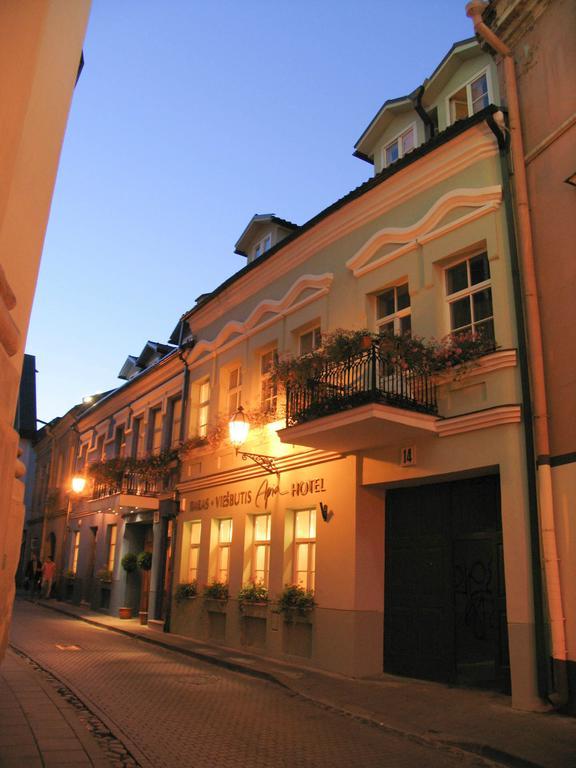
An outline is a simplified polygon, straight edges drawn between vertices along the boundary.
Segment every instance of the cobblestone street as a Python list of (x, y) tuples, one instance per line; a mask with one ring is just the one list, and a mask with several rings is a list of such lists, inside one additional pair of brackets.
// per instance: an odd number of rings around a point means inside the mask
[(192, 660), (48, 611), (29, 603), (16, 604), (11, 639), (12, 645), (50, 672), (76, 694), (91, 712), (103, 718), (114, 734), (142, 764), (171, 768), (175, 766), (234, 768), (284, 767), (289, 768), (357, 767), (460, 766), (486, 766), (486, 761), (459, 752), (424, 746), (314, 705), (277, 686)]

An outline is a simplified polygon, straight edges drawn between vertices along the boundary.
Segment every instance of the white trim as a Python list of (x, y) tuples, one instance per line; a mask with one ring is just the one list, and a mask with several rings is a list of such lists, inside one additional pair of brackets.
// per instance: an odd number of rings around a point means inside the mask
[(438, 421), (436, 425), (436, 430), (439, 437), (446, 437), (477, 430), (489, 428), (502, 425), (521, 422), (522, 418), (521, 413), (521, 406), (517, 405), (508, 405), (504, 406), (499, 406), (481, 411), (454, 417), (447, 419)]
[[(346, 267), (353, 272), (354, 276), (358, 277), (382, 266), (414, 249), (420, 244), (425, 244), (497, 209), (502, 202), (502, 189), (500, 185), (481, 188), (461, 188), (450, 191), (437, 200), (419, 220), (407, 227), (386, 227), (375, 233), (346, 263)], [(477, 209), (462, 216), (440, 227), (437, 226), (447, 214), (459, 207), (472, 207)], [(370, 261), (379, 249), (391, 243), (400, 243), (400, 247), (373, 261)]]
[(486, 75), (488, 104), (494, 103), (494, 93), (490, 68), (488, 65), (480, 70), (470, 78), (462, 83), (449, 94), (445, 98), (445, 106), (447, 119), (446, 122), (447, 127), (452, 125), (457, 121), (452, 119), (450, 108), (450, 99), (459, 91), (466, 87), (466, 93), (468, 113), (468, 117), (473, 116), (471, 97), (471, 84), (484, 75)]
[[(471, 362), (473, 367), (466, 369), (466, 364), (464, 364), (464, 371), (462, 376), (458, 381), (463, 381), (473, 377), (482, 376), (503, 369), (517, 366), (517, 353), (515, 349), (509, 349), (495, 352)], [(444, 372), (438, 374), (434, 376), (434, 383), (438, 386), (448, 384), (454, 381), (454, 374), (458, 372), (458, 368), (454, 368), (450, 373)]]
[[(414, 145), (412, 151), (414, 151), (418, 146), (417, 122), (415, 121), (407, 125), (406, 127), (395, 136), (388, 140), (381, 148), (381, 168), (387, 168), (390, 164), (386, 162), (386, 150), (395, 143), (400, 141), (398, 140), (412, 129), (414, 137)], [(398, 146), (399, 149), (398, 160), (405, 156), (400, 142)]]

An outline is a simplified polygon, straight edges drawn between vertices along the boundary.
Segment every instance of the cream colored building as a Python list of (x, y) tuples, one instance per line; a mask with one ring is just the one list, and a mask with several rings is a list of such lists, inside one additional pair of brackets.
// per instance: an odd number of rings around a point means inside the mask
[(24, 507), (23, 465), (17, 460), (18, 436), (13, 428), (23, 356), (30, 314), (59, 157), (72, 96), (81, 60), (83, 42), (90, 5), (89, 0), (37, 0), (33, 2), (5, 0), (0, 5), (0, 122), (2, 126), (2, 143), (0, 151), (0, 372), (0, 640), (0, 659), (6, 647), (14, 594), (14, 578), (18, 564)]
[[(374, 164), (376, 176), (299, 228), (272, 215), (255, 217), (236, 244), (249, 263), (183, 316), (184, 339), (193, 342), (184, 354), (190, 373), (187, 433), (192, 440), (182, 463), (175, 574), (177, 584), (228, 582), (228, 601), (173, 600), (170, 631), (356, 677), (384, 671), (451, 682), (490, 684), (511, 689), (514, 706), (530, 709), (540, 707), (535, 636), (533, 565), (513, 278), (499, 145), (503, 140), (498, 81), (493, 61), (472, 39), (455, 45), (424, 85), (409, 96), (386, 101), (356, 145), (356, 155)], [(400, 385), (380, 380), (376, 389), (356, 378), (353, 388), (367, 396), (322, 415), (297, 408), (269, 379), (269, 367), (275, 355), (307, 353), (336, 328), (382, 330), (439, 338), (458, 330), (484, 330), (494, 337), (498, 349), (459, 375), (441, 375), (416, 396), (409, 371)], [(286, 583), (314, 589), (316, 608), (306, 615), (287, 622), (274, 601)], [(238, 455), (225, 437), (225, 424), (240, 403), (257, 423), (242, 449), (254, 457)], [(251, 579), (266, 585), (272, 602), (241, 610), (236, 595)], [(264, 423), (266, 411), (278, 420)]]

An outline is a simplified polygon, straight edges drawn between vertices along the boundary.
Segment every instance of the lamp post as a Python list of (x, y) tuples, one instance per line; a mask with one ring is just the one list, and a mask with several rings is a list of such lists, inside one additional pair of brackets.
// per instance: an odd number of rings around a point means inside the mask
[(71, 482), (71, 488), (68, 495), (64, 536), (62, 554), (62, 565), (64, 565), (64, 561), (67, 560), (67, 549), (70, 524), (70, 518), (72, 510), (73, 496), (79, 497), (86, 485), (86, 478), (78, 475), (79, 476), (73, 476)]
[(279, 475), (279, 471), (276, 465), (274, 458), (266, 455), (240, 451), (240, 447), (245, 443), (249, 433), (250, 427), (249, 421), (242, 406), (240, 405), (229, 421), (229, 438), (236, 451), (236, 455), (241, 455), (243, 460), (250, 459), (271, 474), (275, 474)]

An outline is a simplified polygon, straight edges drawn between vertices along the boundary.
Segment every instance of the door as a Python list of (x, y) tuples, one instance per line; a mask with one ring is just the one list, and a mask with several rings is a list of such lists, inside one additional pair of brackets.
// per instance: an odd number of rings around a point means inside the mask
[(386, 572), (384, 648), (384, 670), (392, 673), (446, 682), (506, 687), (508, 668), (505, 603), (498, 477), (491, 477), (393, 490), (386, 494)]

